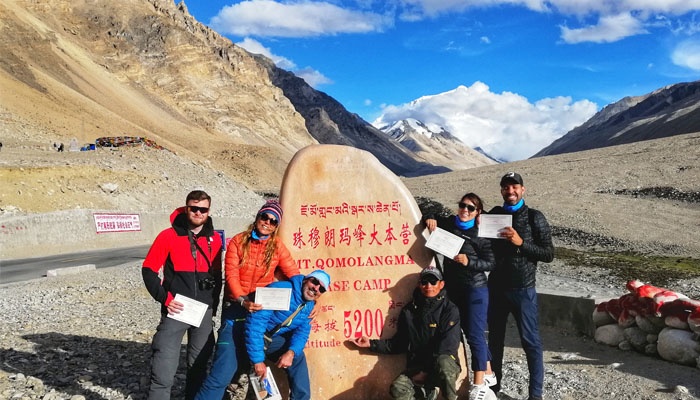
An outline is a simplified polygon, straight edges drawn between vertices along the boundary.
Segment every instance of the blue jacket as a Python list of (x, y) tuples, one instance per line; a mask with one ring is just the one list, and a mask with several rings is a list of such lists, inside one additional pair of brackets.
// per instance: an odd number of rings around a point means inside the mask
[(315, 301), (305, 301), (302, 294), (302, 285), (305, 275), (295, 275), (288, 281), (273, 282), (267, 287), (276, 288), (292, 288), (289, 311), (263, 310), (248, 314), (246, 319), (245, 338), (247, 351), (251, 362), (255, 364), (265, 361), (264, 340), (263, 335), (281, 323), (296, 310), (298, 306), (304, 306), (301, 310), (293, 319), (289, 325), (281, 328), (274, 336), (290, 334), (288, 346), (296, 355), (301, 354), (307, 342), (311, 329), (311, 321), (308, 317), (315, 305)]

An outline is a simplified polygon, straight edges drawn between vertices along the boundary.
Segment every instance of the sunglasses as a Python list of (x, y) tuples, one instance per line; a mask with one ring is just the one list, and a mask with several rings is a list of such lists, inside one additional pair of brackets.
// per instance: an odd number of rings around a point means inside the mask
[(198, 212), (205, 214), (209, 212), (209, 208), (207, 207), (189, 206), (187, 206), (188, 210), (194, 214)]
[(469, 212), (474, 212), (476, 209), (476, 207), (472, 205), (461, 202), (457, 204), (459, 208), (462, 209), (466, 208)]
[(436, 286), (439, 280), (435, 277), (425, 277), (427, 278), (422, 278), (420, 281), (421, 286), (426, 286), (429, 284), (433, 286)]
[(311, 277), (307, 280), (309, 280), (309, 282), (318, 287), (318, 291), (322, 294), (326, 292), (326, 291), (325, 287), (322, 286), (319, 280), (314, 277)]
[(272, 217), (268, 214), (267, 213), (263, 213), (259, 215), (259, 219), (265, 222), (269, 222), (272, 226), (277, 226), (278, 224), (278, 220)]

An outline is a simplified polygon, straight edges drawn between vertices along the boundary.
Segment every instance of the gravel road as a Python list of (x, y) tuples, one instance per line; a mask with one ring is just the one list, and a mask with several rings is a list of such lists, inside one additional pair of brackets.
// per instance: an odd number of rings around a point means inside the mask
[[(148, 382), (149, 345), (157, 323), (159, 309), (143, 288), (138, 262), (81, 274), (10, 284), (1, 286), (0, 329), (0, 399), (82, 400), (144, 399)], [(632, 352), (626, 352), (595, 343), (591, 338), (543, 327), (546, 369), (545, 384), (545, 398), (566, 400), (591, 399), (700, 399), (700, 373), (698, 369), (674, 364)], [(539, 282), (541, 288), (563, 289), (577, 291), (584, 295), (618, 295), (621, 290), (615, 288), (616, 283), (588, 274), (577, 277), (575, 272), (563, 277), (556, 263), (541, 270)], [(506, 375), (502, 398), (520, 399), (526, 397), (527, 369), (524, 354), (520, 348), (513, 325), (509, 329), (506, 353)], [(172, 398), (181, 399), (185, 374), (180, 369)]]

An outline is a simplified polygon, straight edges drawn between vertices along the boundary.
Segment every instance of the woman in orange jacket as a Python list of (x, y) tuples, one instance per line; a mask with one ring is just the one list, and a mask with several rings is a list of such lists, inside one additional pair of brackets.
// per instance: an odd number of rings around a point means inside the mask
[(263, 306), (254, 302), (254, 292), (259, 287), (264, 287), (273, 282), (277, 268), (287, 278), (300, 274), (299, 268), (286, 247), (277, 236), (278, 227), (283, 213), (278, 200), (268, 200), (257, 213), (254, 223), (246, 230), (233, 237), (226, 249), (225, 262), (225, 285), (221, 327), (218, 333), (216, 350), (211, 370), (196, 396), (195, 400), (220, 400), (233, 377), (247, 372), (249, 364), (244, 342), (244, 323), (247, 313), (261, 310)]

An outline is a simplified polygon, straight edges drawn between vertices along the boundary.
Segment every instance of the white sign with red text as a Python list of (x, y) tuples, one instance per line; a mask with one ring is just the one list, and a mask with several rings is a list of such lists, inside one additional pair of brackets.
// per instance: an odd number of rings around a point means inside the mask
[(122, 232), (141, 231), (139, 214), (119, 214), (97, 213), (93, 215), (96, 229), (96, 233)]

